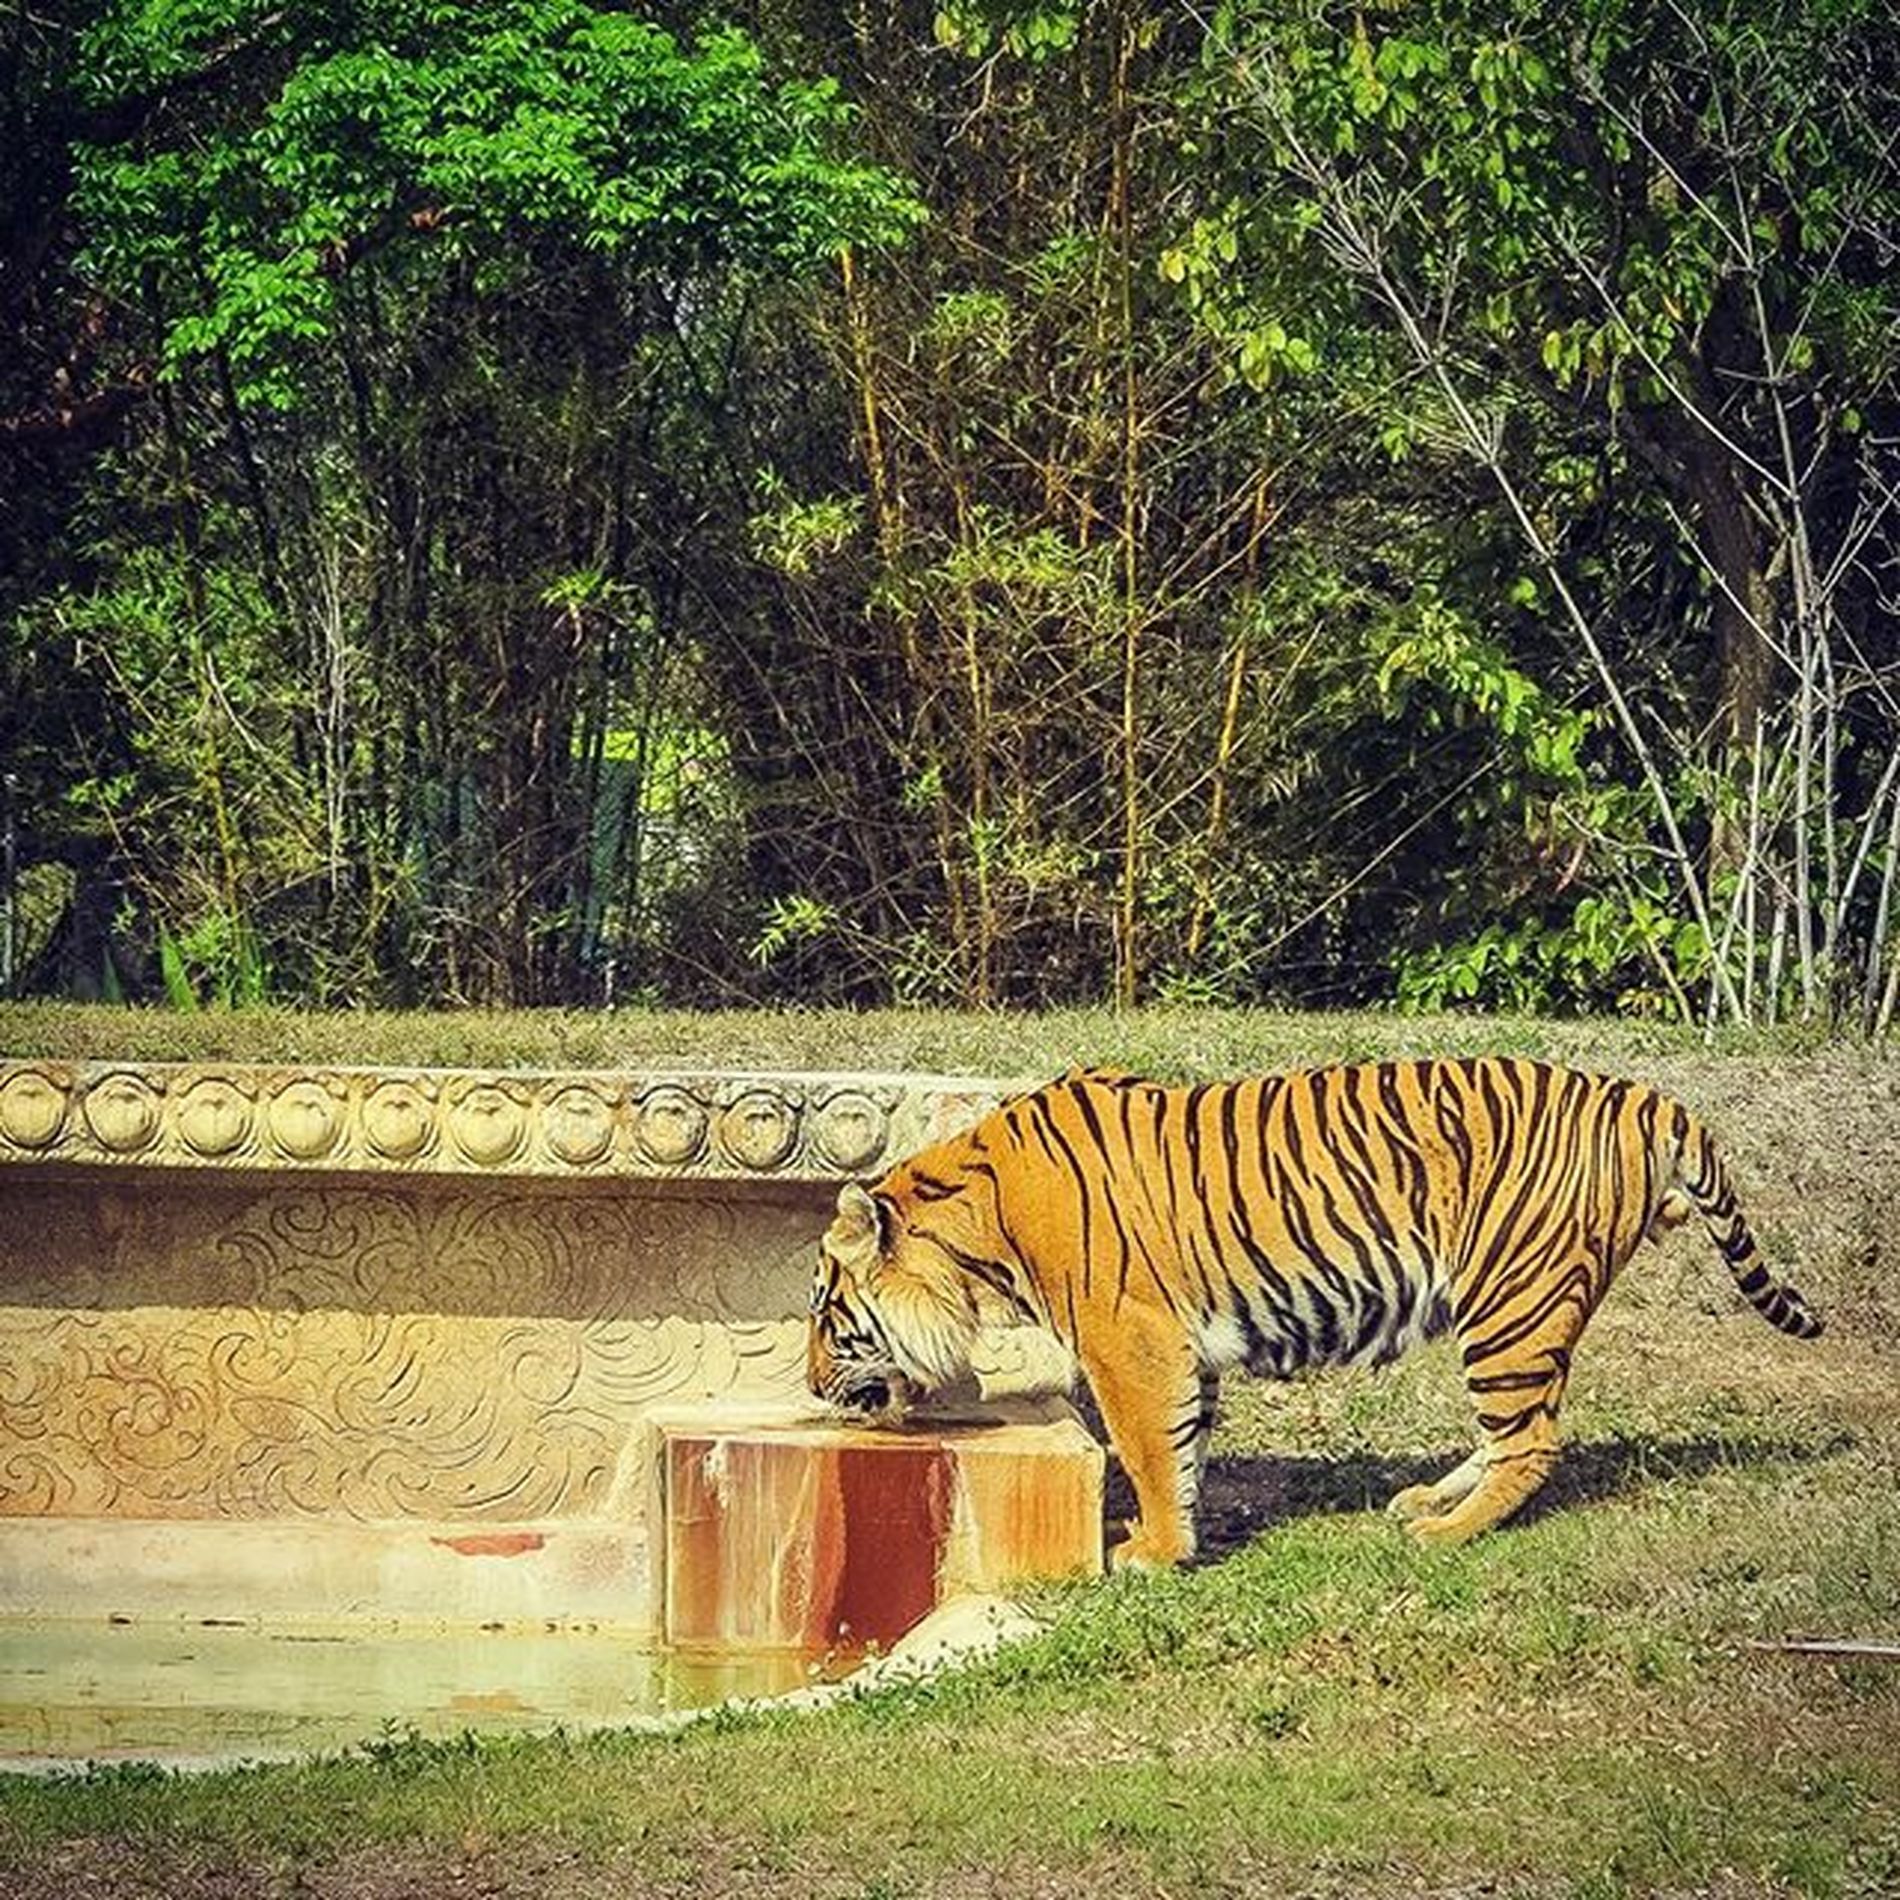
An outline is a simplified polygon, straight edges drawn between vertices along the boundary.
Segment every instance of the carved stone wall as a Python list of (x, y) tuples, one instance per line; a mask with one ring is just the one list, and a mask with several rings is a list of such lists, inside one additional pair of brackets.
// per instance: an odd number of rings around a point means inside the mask
[(606, 1509), (644, 1409), (658, 1401), (798, 1397), (805, 1282), (828, 1200), (821, 1188), (776, 1188), (753, 1196), (552, 1191), (535, 1182), (133, 1182), (120, 1176), (106, 1186), (44, 1179), (8, 1183), (0, 1263), (0, 1515), (213, 1518), (289, 1515), (485, 1521), (572, 1517)]
[[(842, 1176), (867, 1177), (983, 1113), (1001, 1092), (993, 1084), (856, 1076), (522, 1074), (0, 1061), (0, 1613), (642, 1620), (652, 1616), (653, 1411), (705, 1406), (733, 1418), (803, 1411), (803, 1316), (813, 1252)], [(1059, 1385), (1065, 1371), (1030, 1335), (1009, 1335), (985, 1357), (992, 1388)]]

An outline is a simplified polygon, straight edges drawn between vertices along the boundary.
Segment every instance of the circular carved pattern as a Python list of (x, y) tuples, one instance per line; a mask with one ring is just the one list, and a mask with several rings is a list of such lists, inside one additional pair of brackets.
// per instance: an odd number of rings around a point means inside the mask
[(87, 1089), (82, 1110), (89, 1129), (101, 1146), (118, 1153), (131, 1153), (152, 1144), (160, 1125), (160, 1103), (157, 1091), (135, 1075), (121, 1073), (108, 1076)]
[(375, 1087), (365, 1101), (362, 1112), (363, 1131), (371, 1149), (384, 1158), (399, 1161), (415, 1158), (429, 1145), (434, 1134), (431, 1103), (413, 1083), (390, 1080)]
[(882, 1153), (886, 1137), (886, 1118), (883, 1111), (870, 1097), (852, 1089), (829, 1096), (812, 1120), (812, 1142), (820, 1157), (832, 1166), (848, 1173), (865, 1169)]
[(641, 1103), (635, 1138), (637, 1149), (646, 1159), (661, 1165), (678, 1166), (697, 1157), (706, 1136), (707, 1118), (705, 1109), (683, 1089), (663, 1084), (647, 1093)]
[(520, 1151), (526, 1136), (526, 1118), (521, 1104), (502, 1088), (487, 1083), (475, 1085), (451, 1104), (447, 1116), (450, 1135), (463, 1156), (481, 1165), (492, 1166), (510, 1158)]
[(287, 1085), (270, 1102), (268, 1117), (271, 1136), (278, 1149), (292, 1158), (309, 1161), (328, 1154), (337, 1144), (343, 1126), (337, 1099), (317, 1082), (301, 1079)]
[(65, 1092), (48, 1077), (32, 1070), (14, 1074), (0, 1089), (0, 1132), (15, 1146), (36, 1149), (48, 1146), (56, 1140), (64, 1125), (67, 1104)]
[(557, 1157), (575, 1166), (584, 1166), (600, 1160), (610, 1149), (613, 1131), (613, 1105), (593, 1089), (571, 1085), (558, 1091), (545, 1106), (544, 1117), (548, 1146)]
[(242, 1143), (250, 1129), (252, 1106), (246, 1095), (225, 1078), (213, 1076), (192, 1083), (181, 1096), (177, 1112), (178, 1132), (187, 1146), (196, 1153), (208, 1157), (223, 1156)]
[(791, 1104), (782, 1097), (757, 1088), (740, 1095), (722, 1114), (719, 1133), (722, 1146), (740, 1165), (757, 1170), (770, 1170), (782, 1164), (794, 1147), (797, 1134), (797, 1116)]
[(0, 1061), (0, 1162), (57, 1153), (70, 1142), (74, 1161), (185, 1165), (239, 1158), (403, 1169), (434, 1164), (481, 1171), (747, 1174), (767, 1178), (795, 1165), (807, 1173), (845, 1175), (873, 1172), (918, 1122), (935, 1136), (975, 1119), (993, 1099), (931, 1080), (897, 1088), (875, 1078), (730, 1076), (625, 1079), (583, 1073), (528, 1075), (415, 1070), (405, 1074), (256, 1069), (240, 1065), (91, 1068), (72, 1080), (63, 1065)]

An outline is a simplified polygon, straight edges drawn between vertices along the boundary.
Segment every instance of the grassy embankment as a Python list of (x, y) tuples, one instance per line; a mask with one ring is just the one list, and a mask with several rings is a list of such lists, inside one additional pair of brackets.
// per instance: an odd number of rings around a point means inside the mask
[(1801, 1633), (1900, 1639), (1900, 1061), (1870, 1051), (1755, 1038), (1710, 1055), (1673, 1031), (1626, 1026), (1195, 1014), (964, 1019), (941, 1016), (201, 1018), (0, 1010), (0, 1051), (624, 1067), (672, 1063), (1041, 1073), (1081, 1059), (1197, 1075), (1346, 1055), (1505, 1048), (1646, 1074), (1678, 1090), (1726, 1136), (1760, 1238), (1830, 1321), (1813, 1345), (1784, 1340), (1739, 1305), (1706, 1241), (1686, 1231), (1637, 1261), (1583, 1342), (1566, 1412), (1573, 1454), (1530, 1521), (1461, 1552), (1425, 1553), (1369, 1506), (1461, 1449), (1468, 1429), (1450, 1355), (1431, 1348), (1385, 1374), (1331, 1374), (1284, 1389), (1232, 1381), (1206, 1513), (1213, 1559), (1192, 1572), (1047, 1592), (1047, 1633), (982, 1669), (810, 1718), (725, 1719), (680, 1735), (389, 1747), (339, 1761), (186, 1779), (122, 1772), (0, 1787), (0, 1894), (377, 1895), (487, 1892), (550, 1900), (613, 1894), (945, 1895), (1122, 1891), (1619, 1894), (1900, 1894), (1900, 1666), (1783, 1655), (1750, 1644)]

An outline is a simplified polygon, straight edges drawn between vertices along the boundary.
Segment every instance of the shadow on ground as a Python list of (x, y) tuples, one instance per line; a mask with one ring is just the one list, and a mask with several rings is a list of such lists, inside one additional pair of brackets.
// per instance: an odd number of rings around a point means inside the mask
[[(1198, 1520), (1201, 1562), (1218, 1561), (1277, 1523), (1306, 1516), (1383, 1511), (1390, 1497), (1405, 1486), (1439, 1478), (1466, 1454), (1462, 1446), (1434, 1455), (1390, 1456), (1356, 1452), (1334, 1456), (1231, 1454), (1212, 1458), (1204, 1476)], [(1854, 1443), (1848, 1434), (1823, 1439), (1631, 1436), (1569, 1444), (1556, 1474), (1514, 1521), (1526, 1525), (1553, 1511), (1642, 1490), (1648, 1484), (1700, 1476), (1719, 1469), (1755, 1470), (1814, 1463), (1840, 1455)], [(1114, 1526), (1133, 1514), (1133, 1497), (1124, 1475), (1111, 1460), (1105, 1514)]]

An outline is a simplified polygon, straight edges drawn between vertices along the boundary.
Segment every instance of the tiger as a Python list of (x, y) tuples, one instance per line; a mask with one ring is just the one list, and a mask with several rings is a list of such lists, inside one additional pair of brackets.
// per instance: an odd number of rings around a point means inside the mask
[(1440, 1478), (1401, 1489), (1387, 1506), (1425, 1544), (1457, 1545), (1506, 1521), (1543, 1486), (1559, 1459), (1558, 1415), (1579, 1334), (1638, 1245), (1698, 1212), (1743, 1296), (1771, 1325), (1802, 1339), (1822, 1331), (1802, 1296), (1764, 1266), (1714, 1136), (1683, 1104), (1649, 1084), (1528, 1059), (1476, 1058), (1355, 1063), (1177, 1086), (1110, 1071), (1076, 1070), (1003, 1103), (966, 1131), (916, 1152), (873, 1184), (845, 1183), (819, 1249), (808, 1312), (806, 1376), (814, 1396), (861, 1420), (899, 1424), (915, 1400), (967, 1376), (978, 1332), (995, 1323), (1049, 1328), (1074, 1354), (1137, 1508), (1112, 1564), (1164, 1569), (1194, 1556), (1196, 1504), (1223, 1374), (1236, 1366), (1277, 1380), (1325, 1364), (1387, 1364), (1418, 1340), (1455, 1336), (1479, 1447)]

